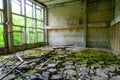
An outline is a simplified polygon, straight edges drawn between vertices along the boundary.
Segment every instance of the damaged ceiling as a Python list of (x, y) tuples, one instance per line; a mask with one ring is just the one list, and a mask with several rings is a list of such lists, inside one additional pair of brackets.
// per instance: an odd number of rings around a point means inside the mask
[(48, 7), (49, 8), (54, 7), (67, 5), (74, 4), (82, 3), (82, 0), (33, 0), (44, 5)]

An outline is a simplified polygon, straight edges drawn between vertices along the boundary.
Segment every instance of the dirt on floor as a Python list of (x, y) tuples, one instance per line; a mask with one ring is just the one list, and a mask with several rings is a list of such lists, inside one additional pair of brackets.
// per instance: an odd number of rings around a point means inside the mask
[(4, 56), (0, 56), (0, 80), (2, 79), (3, 80), (120, 80), (120, 60), (115, 56), (111, 50), (96, 48), (84, 48), (73, 46), (44, 46), (46, 47), (37, 48), (29, 50), (22, 51), (15, 54)]

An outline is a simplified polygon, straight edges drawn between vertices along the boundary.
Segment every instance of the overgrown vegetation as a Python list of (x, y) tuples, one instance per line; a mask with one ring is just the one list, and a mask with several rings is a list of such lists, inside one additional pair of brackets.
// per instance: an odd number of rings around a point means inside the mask
[(2, 56), (0, 56), (0, 62), (3, 62), (7, 60)]
[(103, 51), (93, 50), (83, 50), (85, 51), (81, 51), (76, 53), (72, 55), (72, 57), (66, 59), (68, 60), (81, 61), (79, 62), (84, 61), (98, 62), (102, 61), (106, 63), (116, 63), (118, 60), (116, 56), (111, 53)]
[(33, 70), (30, 70), (26, 73), (29, 74), (34, 73), (38, 71), (35, 69), (31, 69)]

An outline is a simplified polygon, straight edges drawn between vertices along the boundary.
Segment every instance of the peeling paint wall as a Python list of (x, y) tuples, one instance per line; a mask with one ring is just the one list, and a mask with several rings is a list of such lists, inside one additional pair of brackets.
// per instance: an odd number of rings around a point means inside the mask
[(97, 1), (88, 2), (87, 15), (87, 21), (88, 25), (87, 32), (87, 46), (90, 47), (98, 47), (109, 48), (109, 43), (110, 45), (109, 40), (110, 40), (109, 33), (109, 23), (112, 21), (113, 17), (113, 2), (109, 0), (95, 0)]
[(113, 1), (115, 0), (110, 1), (112, 0), (95, 0), (97, 1), (89, 2), (88, 3), (88, 7), (87, 11), (88, 9), (87, 19), (87, 23), (99, 23), (97, 22), (101, 23), (106, 22), (110, 23), (111, 22), (113, 18), (113, 13), (112, 15), (113, 11)]
[(81, 9), (83, 9), (81, 4), (75, 4), (71, 5), (68, 5), (59, 7), (51, 8), (48, 10), (49, 16), (48, 20), (49, 18), (49, 26), (52, 27), (79, 27), (80, 23), (81, 25), (83, 21), (83, 12), (82, 14), (83, 10)]
[(90, 47), (94, 47), (107, 48), (109, 47), (109, 28), (107, 27), (102, 27), (94, 28), (96, 27), (91, 28), (93, 27), (87, 29), (87, 46)]
[(83, 43), (83, 39), (84, 41), (83, 36), (84, 34), (83, 29), (71, 29), (67, 30), (69, 29), (66, 29), (62, 30), (50, 30), (49, 33), (50, 33), (49, 36), (49, 44), (52, 45), (70, 45), (79, 46), (83, 46), (84, 44)]
[[(48, 9), (49, 23), (48, 28), (49, 26), (48, 32), (48, 36), (49, 44), (52, 45), (77, 45), (83, 47), (84, 45), (84, 31), (83, 20), (84, 22), (83, 15), (84, 15), (83, 10), (84, 9), (83, 4), (77, 4), (73, 5), (70, 5), (58, 7)], [(88, 2), (87, 5), (87, 31), (86, 42), (87, 47), (97, 47), (108, 48), (110, 43), (108, 42), (110, 41), (109, 34), (109, 23), (112, 21), (113, 17), (113, 8), (112, 1), (108, 0), (93, 0), (92, 2)]]
[(111, 46), (112, 50), (119, 52), (120, 52), (120, 23), (119, 23), (115, 24), (115, 25), (111, 27)]
[(115, 10), (114, 15), (115, 13), (114, 18), (117, 22), (120, 21), (120, 0), (115, 0)]
[(114, 19), (112, 22), (111, 29), (111, 48), (115, 51), (120, 52), (120, 0), (115, 0), (115, 6)]
[(64, 6), (59, 7), (51, 8), (48, 10), (49, 14), (49, 26), (48, 35), (49, 45), (74, 45), (83, 46), (83, 35), (84, 37), (83, 27), (82, 22), (83, 24), (83, 9), (81, 4), (74, 4), (70, 5)]

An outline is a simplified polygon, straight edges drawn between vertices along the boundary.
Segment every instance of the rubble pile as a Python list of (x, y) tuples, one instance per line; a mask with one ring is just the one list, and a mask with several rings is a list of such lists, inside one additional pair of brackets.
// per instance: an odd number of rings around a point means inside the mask
[[(89, 60), (89, 58), (82, 55), (84, 57), (88, 59), (83, 60), (83, 58), (81, 58), (81, 53), (80, 56), (78, 54), (78, 52), (84, 51), (84, 49), (81, 50), (79, 47), (70, 47), (62, 46), (58, 46), (56, 47), (47, 47), (34, 49), (34, 51), (32, 50), (33, 54), (32, 52), (30, 56), (30, 49), (29, 51), (21, 52), (17, 53), (16, 55), (11, 57), (11, 56), (6, 58), (6, 55), (5, 57), (7, 60), (3, 62), (0, 63), (0, 80), (120, 80), (120, 65), (119, 60), (115, 59), (118, 60), (114, 63), (108, 63), (107, 65), (106, 61), (98, 61), (97, 59), (97, 61), (93, 59), (93, 60)], [(37, 51), (37, 55), (36, 57), (35, 51)], [(79, 57), (76, 57), (76, 55), (79, 56)], [(93, 55), (91, 56), (93, 57), (95, 56)], [(78, 59), (79, 58), (81, 59)]]

